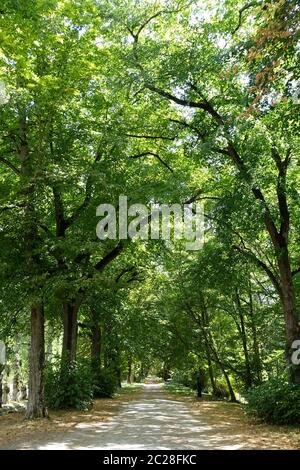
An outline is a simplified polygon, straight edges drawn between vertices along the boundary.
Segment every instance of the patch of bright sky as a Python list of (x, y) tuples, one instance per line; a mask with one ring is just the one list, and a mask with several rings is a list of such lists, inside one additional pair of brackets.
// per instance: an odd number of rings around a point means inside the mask
[(190, 23), (193, 27), (200, 24), (204, 21), (210, 21), (216, 14), (220, 5), (220, 4), (225, 3), (221, 1), (219, 2), (214, 1), (212, 2), (205, 2), (205, 6), (203, 1), (199, 2), (195, 2), (192, 6), (191, 12)]
[(249, 74), (245, 72), (241, 72), (237, 77), (238, 82), (242, 85), (242, 88), (245, 88), (249, 86), (250, 78)]

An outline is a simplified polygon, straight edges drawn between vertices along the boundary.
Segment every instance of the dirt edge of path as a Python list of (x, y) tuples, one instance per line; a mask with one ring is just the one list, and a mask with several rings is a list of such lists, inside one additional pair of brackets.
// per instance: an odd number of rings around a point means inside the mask
[(257, 450), (300, 450), (300, 427), (284, 425), (269, 425), (259, 421), (249, 416), (241, 404), (207, 398), (197, 398), (196, 396), (186, 395), (172, 391), (165, 388), (163, 393), (171, 399), (175, 399), (179, 401), (184, 401), (190, 408), (192, 412), (199, 416), (206, 425), (215, 427), (217, 432), (229, 433), (238, 437), (238, 440), (246, 443), (244, 449)]
[(143, 392), (142, 388), (130, 388), (124, 387), (115, 397), (95, 400), (91, 409), (85, 411), (79, 410), (49, 410), (50, 418), (37, 419), (32, 421), (24, 420), (24, 413), (20, 412), (11, 413), (0, 417), (0, 449), (4, 449), (14, 442), (20, 439), (30, 441), (32, 437), (35, 437), (37, 433), (41, 434), (65, 432), (73, 428), (78, 424), (84, 421), (95, 422), (106, 421), (115, 416), (123, 405), (135, 399)]

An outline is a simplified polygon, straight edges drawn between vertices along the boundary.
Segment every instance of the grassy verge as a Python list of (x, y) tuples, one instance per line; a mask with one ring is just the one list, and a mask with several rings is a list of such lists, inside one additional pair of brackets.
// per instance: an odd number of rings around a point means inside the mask
[(192, 389), (181, 384), (171, 382), (163, 385), (163, 389), (164, 389), (169, 392), (178, 394), (179, 395), (184, 396), (195, 397), (196, 395), (196, 391)]
[[(201, 400), (197, 397), (197, 391), (185, 386), (181, 384), (171, 382), (169, 383), (164, 384), (163, 388), (168, 392), (177, 394), (183, 397), (189, 397), (197, 399)], [(202, 399), (212, 401), (225, 401), (223, 400), (219, 400), (211, 395), (207, 393), (202, 393)]]

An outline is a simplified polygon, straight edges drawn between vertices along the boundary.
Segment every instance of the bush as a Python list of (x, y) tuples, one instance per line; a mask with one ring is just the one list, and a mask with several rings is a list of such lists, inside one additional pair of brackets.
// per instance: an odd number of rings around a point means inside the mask
[(246, 397), (248, 401), (246, 407), (250, 413), (268, 423), (277, 424), (300, 424), (300, 387), (295, 385), (290, 384), (282, 379), (272, 379), (256, 387), (249, 390)]
[(74, 362), (70, 364), (64, 362), (61, 364), (58, 360), (56, 363), (47, 365), (45, 373), (45, 400), (48, 407), (56, 409), (78, 409), (82, 410), (87, 409), (91, 406), (92, 402), (93, 388), (91, 371), (89, 366), (83, 362)]
[(106, 369), (102, 368), (97, 371), (94, 371), (93, 378), (93, 394), (94, 398), (111, 398), (118, 387), (118, 380), (115, 372), (110, 369)]
[(226, 380), (219, 379), (216, 381), (215, 388), (215, 392), (214, 396), (217, 398), (224, 399), (224, 398), (228, 399), (230, 396), (230, 395), (227, 384), (225, 381)]
[(196, 373), (190, 371), (186, 372), (181, 370), (176, 370), (172, 375), (172, 379), (171, 377), (172, 382), (195, 390), (197, 387), (197, 378)]

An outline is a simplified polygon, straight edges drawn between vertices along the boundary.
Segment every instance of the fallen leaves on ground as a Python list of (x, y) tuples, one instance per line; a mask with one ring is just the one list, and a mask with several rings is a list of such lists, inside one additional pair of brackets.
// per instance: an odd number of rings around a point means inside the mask
[(0, 417), (0, 448), (4, 448), (13, 442), (21, 438), (30, 441), (37, 433), (41, 436), (50, 432), (64, 432), (74, 427), (79, 423), (88, 421), (91, 422), (99, 422), (104, 421), (117, 414), (121, 405), (134, 399), (136, 399), (137, 395), (140, 391), (139, 389), (121, 391), (116, 397), (109, 399), (99, 399), (94, 401), (93, 408), (87, 411), (71, 410), (50, 410), (50, 417), (33, 420), (24, 420), (24, 413), (13, 413)]
[(235, 441), (237, 446), (243, 445), (242, 449), (253, 450), (289, 450), (300, 449), (300, 427), (294, 426), (284, 426), (268, 425), (249, 417), (241, 405), (222, 401), (215, 401), (203, 399), (198, 399), (194, 397), (184, 397), (176, 395), (176, 399), (183, 400), (190, 405), (192, 411), (200, 417), (202, 422), (208, 426), (211, 426), (211, 432), (214, 436), (217, 434), (226, 437), (230, 436), (232, 441)]

